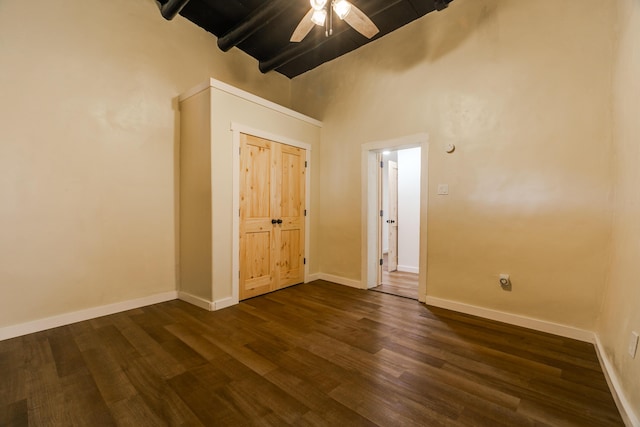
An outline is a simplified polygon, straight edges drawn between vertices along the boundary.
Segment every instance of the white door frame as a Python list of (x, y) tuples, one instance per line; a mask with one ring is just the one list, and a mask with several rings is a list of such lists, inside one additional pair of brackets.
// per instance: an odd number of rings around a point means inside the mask
[(231, 122), (231, 129), (233, 136), (232, 195), (233, 193), (232, 208), (233, 217), (232, 231), (232, 304), (237, 304), (239, 301), (240, 245), (239, 241), (240, 225), (240, 134), (243, 133), (291, 146), (304, 149), (305, 151), (307, 167), (305, 173), (305, 208), (307, 212), (305, 219), (305, 256), (306, 262), (304, 266), (304, 283), (308, 281), (309, 272), (310, 228), (310, 220), (311, 214), (310, 210), (311, 178), (311, 145), (307, 143), (302, 142), (234, 122)]
[(386, 149), (391, 150), (398, 150), (421, 147), (420, 194), (420, 241), (418, 289), (419, 301), (424, 302), (426, 297), (427, 257), (427, 215), (428, 193), (428, 134), (420, 133), (393, 139), (366, 143), (361, 146), (362, 197), (361, 216), (362, 237), (361, 252), (361, 288), (368, 289), (377, 286), (379, 259), (380, 236), (378, 231), (379, 211), (379, 195), (378, 182), (379, 164), (376, 155)]

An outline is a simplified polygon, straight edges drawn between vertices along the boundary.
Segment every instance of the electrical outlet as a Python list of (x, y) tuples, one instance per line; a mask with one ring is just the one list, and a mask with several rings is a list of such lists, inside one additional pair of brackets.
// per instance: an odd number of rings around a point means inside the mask
[(639, 338), (639, 334), (635, 331), (631, 333), (631, 337), (629, 343), (628, 351), (630, 356), (633, 358), (635, 358), (637, 350)]
[(506, 291), (511, 291), (512, 289), (512, 285), (510, 280), (510, 276), (507, 274), (500, 274), (499, 277), (499, 283), (502, 289)]

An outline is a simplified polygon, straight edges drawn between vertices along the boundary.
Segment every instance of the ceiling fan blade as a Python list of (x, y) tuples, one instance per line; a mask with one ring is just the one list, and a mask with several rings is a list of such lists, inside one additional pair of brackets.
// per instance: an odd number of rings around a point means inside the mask
[(290, 39), (291, 42), (299, 42), (303, 40), (308, 34), (315, 25), (311, 19), (314, 10), (312, 9), (307, 12), (298, 25), (294, 31)]
[(352, 27), (357, 31), (366, 37), (371, 38), (377, 34), (379, 30), (375, 24), (358, 8), (355, 5), (351, 4), (351, 9), (349, 13), (345, 16), (344, 20)]

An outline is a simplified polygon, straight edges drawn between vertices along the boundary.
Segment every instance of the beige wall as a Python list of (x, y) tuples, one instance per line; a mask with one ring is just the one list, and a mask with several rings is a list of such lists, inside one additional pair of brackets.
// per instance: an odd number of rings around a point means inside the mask
[[(430, 133), (428, 226), (427, 285), (427, 295), (586, 329), (593, 330), (603, 294), (610, 236), (611, 87), (615, 13), (613, 7), (606, 8), (597, 0), (552, 1), (455, 0), (446, 11), (427, 16), (375, 42), (293, 80), (292, 107), (323, 120), (319, 241), (322, 272), (360, 280), (361, 209), (360, 144), (424, 132)], [(511, 294), (498, 287), (498, 273), (510, 273), (514, 285)], [(449, 196), (436, 196), (438, 183), (450, 184)], [(454, 154), (446, 154), (444, 148), (449, 142), (458, 146)]]
[(30, 1), (8, 0), (0, 1), (0, 195), (0, 327), (114, 302), (175, 290), (174, 149), (178, 130), (174, 100), (178, 94), (211, 76), (281, 104), (289, 104), (290, 81), (277, 74), (261, 75), (257, 69), (257, 62), (236, 49), (225, 54), (218, 50), (214, 37), (179, 16), (169, 23), (162, 18), (153, 0), (84, 0)]
[(180, 112), (179, 195), (179, 244), (177, 249), (179, 254), (178, 290), (204, 299), (208, 301), (212, 300), (212, 189), (211, 152), (211, 93), (207, 90), (180, 101), (179, 108)]
[(614, 83), (614, 161), (613, 165), (615, 193), (612, 252), (612, 259), (604, 308), (598, 326), (599, 336), (621, 382), (631, 407), (636, 409), (636, 417), (640, 417), (640, 348), (635, 360), (626, 352), (632, 330), (640, 333), (640, 186), (640, 124), (637, 119), (640, 109), (640, 18), (640, 2), (636, 0), (621, 0), (618, 15), (619, 38)]

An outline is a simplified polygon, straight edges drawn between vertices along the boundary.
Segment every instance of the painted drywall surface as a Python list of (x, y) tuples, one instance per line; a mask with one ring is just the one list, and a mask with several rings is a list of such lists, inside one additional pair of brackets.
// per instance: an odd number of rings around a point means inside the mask
[[(321, 152), (320, 239), (321, 271), (356, 280), (360, 279), (361, 209), (360, 144), (424, 132), (429, 133), (429, 185), (427, 271), (427, 295), (593, 330), (603, 291), (610, 230), (610, 100), (612, 71), (614, 8), (594, 0), (520, 2), (508, 0), (456, 0), (444, 12), (432, 13), (373, 43), (292, 80), (292, 106), (323, 121)], [(503, 292), (498, 285), (498, 273), (509, 273), (513, 280), (513, 292)], [(437, 183), (449, 183), (450, 196), (436, 197)], [(458, 146), (454, 154), (444, 153), (448, 142)], [(427, 238), (427, 229), (421, 230), (421, 239)]]
[(598, 326), (598, 334), (621, 382), (630, 404), (636, 411), (636, 417), (640, 417), (640, 348), (634, 360), (627, 351), (632, 330), (640, 333), (640, 247), (640, 169), (640, 124), (637, 119), (640, 108), (640, 32), (640, 2), (636, 0), (624, 0), (619, 2), (618, 25), (619, 37), (614, 78), (614, 185), (615, 191), (611, 265), (605, 302)]
[(419, 254), (420, 206), (420, 173), (421, 151), (420, 147), (398, 151), (398, 270), (415, 273), (419, 272)]
[(230, 129), (233, 123), (277, 136), (311, 145), (311, 185), (310, 191), (311, 206), (307, 208), (310, 216), (310, 253), (305, 255), (308, 261), (310, 274), (319, 273), (318, 252), (316, 241), (318, 237), (317, 226), (319, 218), (317, 214), (318, 208), (318, 193), (316, 189), (323, 185), (320, 181), (319, 155), (318, 150), (321, 128), (313, 124), (293, 118), (280, 112), (266, 108), (217, 89), (212, 89), (211, 115), (212, 119), (212, 157), (211, 161), (212, 173), (212, 203), (213, 285), (213, 300), (217, 301), (230, 297), (232, 293), (232, 240), (233, 236), (232, 221), (237, 212), (232, 211), (233, 192), (232, 187), (233, 171), (232, 167), (233, 151), (233, 135)]
[(211, 101), (209, 91), (204, 91), (180, 102), (180, 177), (179, 246), (177, 250), (179, 254), (179, 290), (202, 298), (208, 301), (212, 301), (212, 228), (211, 217), (212, 213), (211, 178)]
[(170, 23), (162, 18), (153, 0), (66, 0), (0, 1), (0, 136), (0, 301), (0, 326), (11, 325), (63, 313), (174, 290), (176, 266), (175, 165), (178, 125), (175, 96), (211, 76), (281, 104), (289, 103), (289, 80), (276, 74), (262, 75), (257, 70), (257, 62), (236, 49), (224, 54), (217, 49), (214, 37), (179, 16)]

